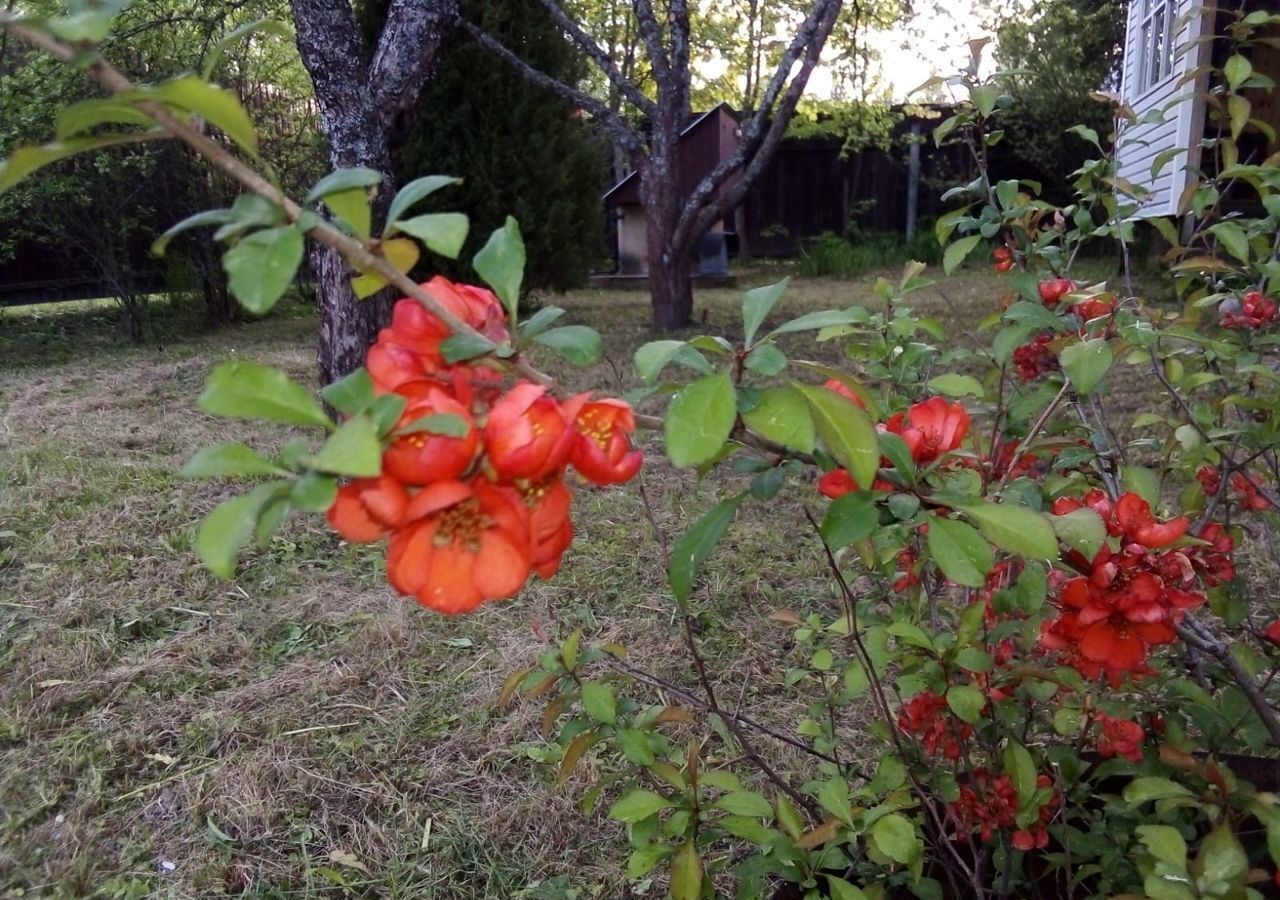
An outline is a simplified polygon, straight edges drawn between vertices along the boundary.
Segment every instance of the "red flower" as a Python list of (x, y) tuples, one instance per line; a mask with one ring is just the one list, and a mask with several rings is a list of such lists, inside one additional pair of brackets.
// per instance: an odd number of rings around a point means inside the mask
[(1115, 506), (1116, 522), (1120, 525), (1123, 534), (1135, 542), (1149, 548), (1155, 549), (1164, 547), (1180, 539), (1186, 532), (1189, 524), (1187, 518), (1182, 516), (1160, 523), (1154, 519), (1150, 506), (1142, 497), (1129, 491), (1120, 497)]
[(521, 492), (528, 512), (531, 547), (531, 561), (534, 571), (543, 579), (550, 578), (558, 571), (563, 553), (572, 542), (574, 531), (570, 517), (571, 495), (560, 476), (556, 475), (542, 482), (531, 484)]
[(417, 431), (399, 437), (392, 441), (383, 458), (383, 472), (409, 485), (425, 485), (438, 481), (456, 479), (465, 474), (475, 458), (479, 442), (479, 436), (467, 408), (440, 389), (424, 385), (420, 398), (409, 402), (400, 421), (400, 427), (405, 427), (418, 420), (433, 415), (448, 415), (458, 418), (467, 429), (461, 438), (425, 431)]
[(1258, 329), (1266, 325), (1276, 317), (1277, 307), (1275, 301), (1255, 290), (1245, 294), (1242, 301), (1236, 301), (1231, 297), (1219, 306), (1220, 324), (1224, 328), (1245, 329)]
[(1098, 752), (1103, 757), (1121, 756), (1133, 762), (1142, 762), (1142, 744), (1145, 736), (1142, 727), (1137, 723), (1129, 720), (1110, 717), (1104, 714), (1098, 714), (1097, 719), (1102, 727), (1102, 734), (1098, 744)]
[(572, 425), (578, 410), (585, 401), (585, 395), (574, 398), (564, 408), (548, 393), (545, 387), (522, 381), (501, 398), (490, 411), (484, 430), (484, 438), (489, 464), (499, 480), (540, 479), (565, 466), (579, 434)]
[(1038, 288), (1040, 297), (1044, 306), (1049, 307), (1056, 306), (1064, 295), (1074, 290), (1076, 286), (1072, 280), (1065, 278), (1057, 278), (1039, 283)]
[(861, 409), (866, 409), (866, 404), (862, 397), (852, 390), (849, 386), (837, 379), (831, 378), (826, 381), (823, 385), (825, 389), (841, 396), (853, 403)]
[(1087, 299), (1075, 305), (1072, 309), (1079, 317), (1082, 324), (1110, 316), (1115, 312), (1117, 305), (1116, 297), (1109, 295), (1099, 295)]
[(995, 263), (994, 267), (996, 271), (1004, 272), (1012, 268), (1014, 264), (1013, 255), (1011, 251), (1005, 247), (998, 247), (993, 252)]
[(825, 496), (831, 499), (836, 499), (848, 493), (859, 490), (857, 483), (844, 468), (836, 468), (820, 476), (817, 482), (817, 488)]
[[(1026, 828), (1016, 829), (1021, 800), (1009, 775), (1003, 773), (993, 777), (986, 769), (980, 767), (973, 772), (972, 781), (960, 786), (958, 799), (953, 803), (950, 811), (958, 825), (956, 838), (961, 841), (968, 841), (976, 827), (984, 842), (990, 842), (999, 829), (1013, 829), (1012, 838), (1014, 846), (1020, 850), (1044, 849), (1048, 844), (1047, 825), (1052, 821), (1061, 802), (1061, 795), (1056, 789), (1050, 792), (1047, 800), (1037, 809), (1037, 819)], [(1035, 789), (1048, 791), (1053, 785), (1048, 775), (1038, 774)]]
[(1280, 644), (1280, 619), (1275, 619), (1263, 631), (1263, 637), (1271, 643)]
[(927, 689), (911, 698), (901, 709), (898, 720), (898, 727), (905, 732), (916, 735), (920, 740), (926, 753), (931, 756), (941, 755), (948, 760), (958, 760), (961, 755), (961, 742), (967, 740), (973, 733), (972, 726), (958, 719), (950, 712), (945, 698)]
[(584, 403), (575, 420), (575, 426), (579, 436), (573, 446), (570, 461), (574, 468), (591, 482), (598, 484), (614, 484), (629, 481), (640, 469), (643, 459), (643, 452), (633, 448), (631, 437), (635, 430), (634, 414), (630, 406), (621, 400), (605, 399)]
[(932, 462), (947, 453), (959, 448), (968, 430), (970, 422), (966, 409), (958, 402), (949, 404), (941, 397), (934, 397), (910, 407), (906, 414), (897, 413), (886, 422), (885, 430), (899, 435), (907, 445), (914, 460), (918, 463)]
[(472, 611), (484, 601), (514, 596), (528, 579), (531, 563), (528, 515), (518, 492), (482, 481), (471, 482), (446, 481), (430, 485), (414, 497), (408, 511), (412, 523), (394, 533), (389, 543), (387, 564), (389, 581), (403, 595), (414, 595), (425, 606), (442, 613), (453, 614)]
[(389, 531), (399, 527), (405, 522), (410, 500), (404, 486), (393, 478), (383, 476), (357, 479), (340, 488), (326, 516), (331, 525), (344, 539), (354, 542), (374, 542)]
[(1057, 371), (1060, 367), (1057, 356), (1048, 346), (1054, 339), (1053, 334), (1041, 334), (1030, 342), (1015, 349), (1012, 355), (1012, 360), (1020, 379), (1025, 382), (1029, 382), (1050, 372)]

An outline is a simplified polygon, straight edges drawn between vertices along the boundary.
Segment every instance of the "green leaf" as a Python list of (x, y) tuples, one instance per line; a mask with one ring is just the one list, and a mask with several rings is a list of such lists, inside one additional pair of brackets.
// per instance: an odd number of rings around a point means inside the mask
[(1242, 895), (1235, 892), (1241, 887), (1249, 868), (1249, 859), (1228, 820), (1224, 822), (1210, 832), (1202, 842), (1193, 867), (1199, 874), (1196, 880), (1203, 894), (1220, 897)]
[(565, 310), (558, 307), (542, 307), (520, 327), (521, 334), (524, 339), (529, 339), (547, 330), (551, 325), (565, 314)]
[(1248, 239), (1239, 225), (1230, 221), (1223, 221), (1209, 229), (1214, 234), (1221, 246), (1237, 259), (1247, 265), (1250, 260), (1250, 249)]
[(676, 467), (689, 467), (703, 464), (714, 458), (729, 437), (736, 419), (736, 392), (728, 372), (720, 372), (699, 379), (684, 387), (675, 395), (667, 410), (664, 429), (666, 453)]
[(567, 360), (575, 365), (584, 366), (592, 365), (600, 360), (603, 354), (603, 345), (600, 335), (595, 329), (580, 325), (571, 325), (544, 331), (533, 336), (535, 342), (553, 349)]
[(1060, 539), (1070, 547), (1091, 560), (1095, 557), (1106, 539), (1106, 527), (1098, 513), (1086, 506), (1060, 516), (1050, 516), (1049, 521)]
[(710, 363), (695, 349), (689, 346), (687, 342), (675, 340), (661, 340), (646, 343), (637, 349), (634, 355), (634, 364), (642, 380), (647, 384), (651, 384), (667, 365), (674, 362), (703, 374), (711, 374), (714, 370)]
[(443, 187), (462, 183), (462, 179), (448, 176), (433, 175), (416, 179), (406, 184), (399, 190), (389, 206), (387, 218), (387, 229), (384, 233), (389, 233), (392, 227), (411, 207)]
[(1149, 503), (1154, 508), (1160, 504), (1160, 479), (1158, 473), (1149, 468), (1135, 465), (1125, 465), (1120, 468), (1121, 487), (1124, 491), (1128, 491), (1136, 493)]
[(267, 475), (284, 475), (288, 472), (275, 465), (255, 451), (241, 443), (229, 443), (200, 449), (186, 464), (181, 471), (182, 477), (195, 479), (204, 478)]
[(825, 877), (829, 887), (828, 893), (832, 900), (867, 900), (867, 895), (860, 889), (842, 878), (826, 873)]
[(767, 440), (804, 453), (811, 453), (815, 446), (816, 436), (812, 413), (803, 395), (793, 388), (779, 386), (767, 388), (760, 394), (758, 403), (751, 411), (742, 414), (743, 421), (752, 432)]
[(976, 529), (960, 521), (934, 516), (929, 521), (927, 544), (931, 556), (948, 579), (961, 585), (977, 588), (984, 587), (987, 574), (994, 564), (994, 558), (989, 544)]
[(787, 366), (787, 358), (778, 348), (771, 343), (763, 343), (758, 345), (750, 352), (745, 361), (745, 366), (748, 370), (767, 377), (780, 373)]
[(382, 446), (375, 426), (370, 418), (362, 415), (352, 417), (345, 422), (330, 436), (317, 454), (303, 458), (303, 463), (313, 468), (334, 474), (358, 477), (371, 477), (381, 474)]
[(121, 124), (154, 127), (154, 121), (146, 114), (130, 103), (120, 101), (113, 98), (94, 98), (73, 103), (58, 112), (55, 136), (58, 141), (66, 141), (102, 124)]
[(609, 818), (629, 824), (633, 824), (648, 818), (661, 810), (671, 808), (675, 805), (665, 798), (653, 792), (641, 789), (633, 789), (613, 804), (608, 813)]
[(978, 722), (986, 705), (986, 698), (983, 692), (979, 689), (970, 685), (953, 685), (947, 690), (946, 697), (947, 704), (953, 713), (963, 721), (969, 724), (974, 724)]
[(333, 426), (324, 411), (308, 392), (278, 369), (244, 361), (233, 361), (219, 364), (211, 374), (198, 401), (200, 408), (211, 415), (236, 418), (257, 418), (297, 425), (317, 425), (328, 428)]
[(628, 728), (619, 728), (615, 735), (620, 749), (629, 761), (638, 765), (648, 766), (655, 762), (655, 757), (646, 733), (638, 729)]
[(609, 685), (601, 682), (585, 682), (582, 686), (582, 702), (585, 709), (595, 720), (608, 724), (614, 724), (617, 718), (616, 703), (613, 692)]
[(743, 494), (719, 502), (694, 525), (684, 533), (674, 547), (670, 561), (669, 581), (674, 594), (681, 603), (686, 602), (691, 595), (693, 583), (699, 568), (726, 531), (743, 499)]
[(244, 307), (253, 313), (260, 314), (269, 311), (288, 288), (303, 258), (305, 242), (301, 231), (291, 225), (257, 231), (242, 239), (223, 255), (223, 265), (228, 274), (230, 289)]
[(1192, 796), (1191, 791), (1182, 785), (1163, 777), (1145, 776), (1134, 779), (1123, 791), (1123, 800), (1130, 805), (1139, 805), (1150, 801), (1178, 797), (1187, 797)]
[(1231, 91), (1237, 91), (1252, 74), (1253, 68), (1249, 60), (1238, 54), (1234, 54), (1224, 64), (1224, 73)]
[[(139, 134), (113, 134), (80, 138), (37, 146), (22, 146), (12, 151), (7, 159), (0, 161), (0, 195), (38, 169), (76, 154), (120, 144), (138, 142)], [(156, 130), (155, 135), (161, 137), (164, 133)]]
[(841, 776), (830, 779), (823, 783), (818, 792), (818, 801), (823, 808), (841, 820), (847, 823), (851, 822), (853, 814), (847, 782)]
[(1058, 558), (1058, 541), (1052, 525), (1044, 515), (1028, 508), (1011, 503), (998, 504), (985, 502), (977, 505), (966, 505), (958, 508), (977, 524), (980, 531), (999, 548), (1024, 558), (1045, 560)]
[(374, 400), (376, 395), (372, 380), (366, 369), (362, 367), (321, 389), (321, 394), (325, 401), (340, 412), (347, 415), (354, 415), (367, 409)]
[[(418, 239), (431, 251), (450, 259), (456, 259), (464, 246), (469, 230), (469, 220), (465, 214), (452, 212), (427, 214), (398, 222), (388, 228), (388, 233), (395, 231), (404, 232)], [(519, 286), (519, 279), (514, 285), (518, 296)]]
[(288, 486), (288, 482), (273, 482), (261, 486), (246, 494), (235, 497), (220, 504), (203, 520), (197, 532), (195, 548), (205, 566), (217, 576), (228, 579), (234, 576), (237, 555), (253, 534), (261, 511), (268, 500)]
[(331, 195), (356, 189), (363, 191), (381, 183), (383, 176), (379, 171), (365, 167), (340, 168), (321, 178), (304, 198), (304, 205), (310, 205)]
[(337, 478), (315, 471), (306, 473), (295, 481), (290, 491), (289, 498), (299, 509), (310, 512), (319, 513), (327, 511), (336, 498), (338, 487)]
[[(993, 668), (994, 662), (990, 654), (976, 647), (963, 647), (956, 653), (955, 662), (957, 666), (967, 671), (978, 672), (985, 672)], [(979, 604), (970, 604), (974, 606), (982, 606)]]
[(186, 218), (172, 226), (156, 239), (151, 246), (151, 253), (157, 256), (163, 255), (168, 245), (174, 237), (183, 232), (193, 228), (214, 225), (222, 225), (233, 220), (234, 213), (228, 209), (215, 209), (197, 213)]
[(149, 99), (157, 99), (196, 115), (220, 130), (255, 158), (258, 154), (258, 142), (253, 122), (233, 91), (213, 85), (196, 75), (188, 74), (164, 83), (154, 88), (140, 89), (137, 93)]
[(489, 354), (495, 350), (497, 345), (480, 334), (463, 333), (453, 335), (441, 343), (441, 353), (446, 362), (452, 363), (466, 360)]
[(1113, 362), (1112, 352), (1105, 338), (1095, 338), (1066, 346), (1059, 354), (1059, 361), (1069, 377), (1072, 385), (1078, 394), (1085, 395), (1090, 393), (1100, 384)]
[(1187, 860), (1187, 845), (1180, 832), (1174, 827), (1162, 825), (1140, 825), (1135, 828), (1135, 833), (1154, 858), (1185, 871)]
[(846, 325), (866, 321), (867, 313), (865, 309), (856, 306), (840, 310), (823, 310), (803, 315), (787, 322), (770, 332), (769, 337), (782, 334), (821, 329), (833, 326)]
[(1027, 748), (1016, 741), (1010, 740), (1003, 751), (1002, 762), (1005, 773), (1009, 776), (1018, 795), (1019, 810), (1028, 810), (1036, 792), (1037, 770), (1035, 762)]
[(871, 839), (879, 851), (886, 856), (903, 865), (909, 865), (922, 855), (923, 845), (912, 823), (901, 814), (892, 813), (877, 820), (872, 826), (870, 831)]
[(670, 869), (670, 890), (672, 900), (700, 900), (702, 885), (702, 864), (694, 841), (691, 837), (683, 843), (673, 856)]
[(978, 245), (982, 239), (981, 235), (972, 235), (959, 239), (946, 247), (943, 262), (944, 274), (951, 275)]
[(506, 309), (510, 323), (515, 325), (518, 315), (518, 305), (526, 258), (525, 247), (517, 221), (509, 215), (504, 226), (494, 231), (485, 245), (473, 258), (473, 267), (483, 280), (494, 290)]
[(785, 293), (790, 283), (789, 277), (777, 283), (748, 291), (744, 294), (742, 307), (744, 328), (744, 346), (751, 347), (757, 331), (772, 309)]
[(773, 805), (759, 793), (746, 791), (735, 791), (722, 796), (713, 804), (715, 808), (723, 810), (731, 814), (754, 818), (773, 818)]
[(819, 528), (825, 543), (834, 548), (849, 546), (870, 536), (878, 526), (878, 510), (871, 498), (860, 492), (846, 494), (832, 501)]
[(844, 397), (826, 389), (794, 382), (794, 387), (802, 393), (811, 408), (817, 433), (833, 458), (847, 470), (860, 487), (869, 488), (875, 479), (880, 456), (879, 445), (876, 429), (864, 411)]
[(985, 392), (981, 383), (975, 377), (954, 373), (947, 373), (931, 379), (926, 385), (930, 392), (947, 396), (958, 397), (969, 395), (981, 398)]
[(363, 188), (354, 188), (348, 190), (332, 192), (325, 197), (325, 202), (337, 220), (345, 224), (355, 236), (366, 241), (371, 235), (372, 208), (367, 190)]

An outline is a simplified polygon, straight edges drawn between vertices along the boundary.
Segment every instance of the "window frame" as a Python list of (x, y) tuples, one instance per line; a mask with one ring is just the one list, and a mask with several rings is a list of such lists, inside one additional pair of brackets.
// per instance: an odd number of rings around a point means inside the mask
[[(1177, 0), (1139, 0), (1135, 33), (1137, 37), (1135, 48), (1138, 52), (1134, 96), (1140, 96), (1167, 81), (1174, 73), (1174, 28), (1179, 6)], [(1155, 27), (1159, 18), (1160, 29)]]

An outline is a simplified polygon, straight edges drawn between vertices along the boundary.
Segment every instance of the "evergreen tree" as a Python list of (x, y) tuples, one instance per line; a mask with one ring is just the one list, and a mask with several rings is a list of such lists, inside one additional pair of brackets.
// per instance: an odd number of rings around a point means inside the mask
[[(607, 148), (568, 102), (495, 60), (488, 51), (461, 35), (444, 51), (437, 71), (418, 106), (412, 129), (395, 164), (400, 182), (425, 174), (453, 174), (464, 178), (463, 184), (438, 194), (440, 208), (465, 211), (471, 219), (471, 234), (460, 260), (467, 260), (511, 214), (519, 220), (527, 247), (526, 290), (564, 290), (583, 284), (589, 271), (604, 255), (602, 196), (607, 164)], [(526, 62), (562, 81), (577, 83), (587, 74), (584, 61), (537, 0), (469, 0), (463, 3), (463, 14), (521, 54)], [(459, 261), (448, 274), (466, 278), (465, 263)]]

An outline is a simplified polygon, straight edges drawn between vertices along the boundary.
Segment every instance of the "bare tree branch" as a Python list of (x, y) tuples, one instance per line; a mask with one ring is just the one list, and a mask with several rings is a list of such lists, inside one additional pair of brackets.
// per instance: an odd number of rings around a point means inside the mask
[(463, 19), (458, 24), (470, 37), (515, 69), (529, 81), (547, 88), (572, 103), (591, 113), (608, 128), (620, 145), (631, 151), (640, 149), (640, 138), (620, 116), (607, 108), (604, 104), (580, 90), (549, 76), (530, 65), (499, 41), (473, 23)]
[(659, 87), (660, 100), (673, 83), (670, 63), (663, 46), (663, 36), (661, 27), (657, 20), (650, 0), (634, 0), (633, 5), (641, 38), (646, 48), (655, 80)]
[(637, 86), (618, 69), (609, 53), (603, 48), (581, 27), (567, 14), (556, 0), (539, 0), (561, 29), (585, 52), (625, 99), (647, 115), (653, 115), (656, 111), (655, 103), (641, 93)]
[(416, 0), (392, 0), (368, 73), (368, 91), (372, 98), (373, 110), (386, 128), (400, 115), (415, 104), (433, 69), (445, 36), (458, 18), (457, 1), (453, 0), (424, 4)]
[(687, 0), (671, 0), (670, 6), (671, 38), (671, 65), (673, 76), (682, 83), (687, 84), (690, 53), (690, 16)]
[[(795, 109), (843, 5), (841, 0), (817, 0), (809, 16), (784, 55), (757, 111), (743, 133), (736, 151), (704, 178), (686, 200), (674, 241), (678, 244), (690, 241), (705, 232), (742, 201), (750, 187), (772, 160), (774, 153), (784, 137)], [(778, 102), (778, 94), (788, 75), (803, 53), (800, 69), (791, 80), (785, 95)], [(742, 174), (737, 183), (715, 195), (732, 175), (741, 170)]]

